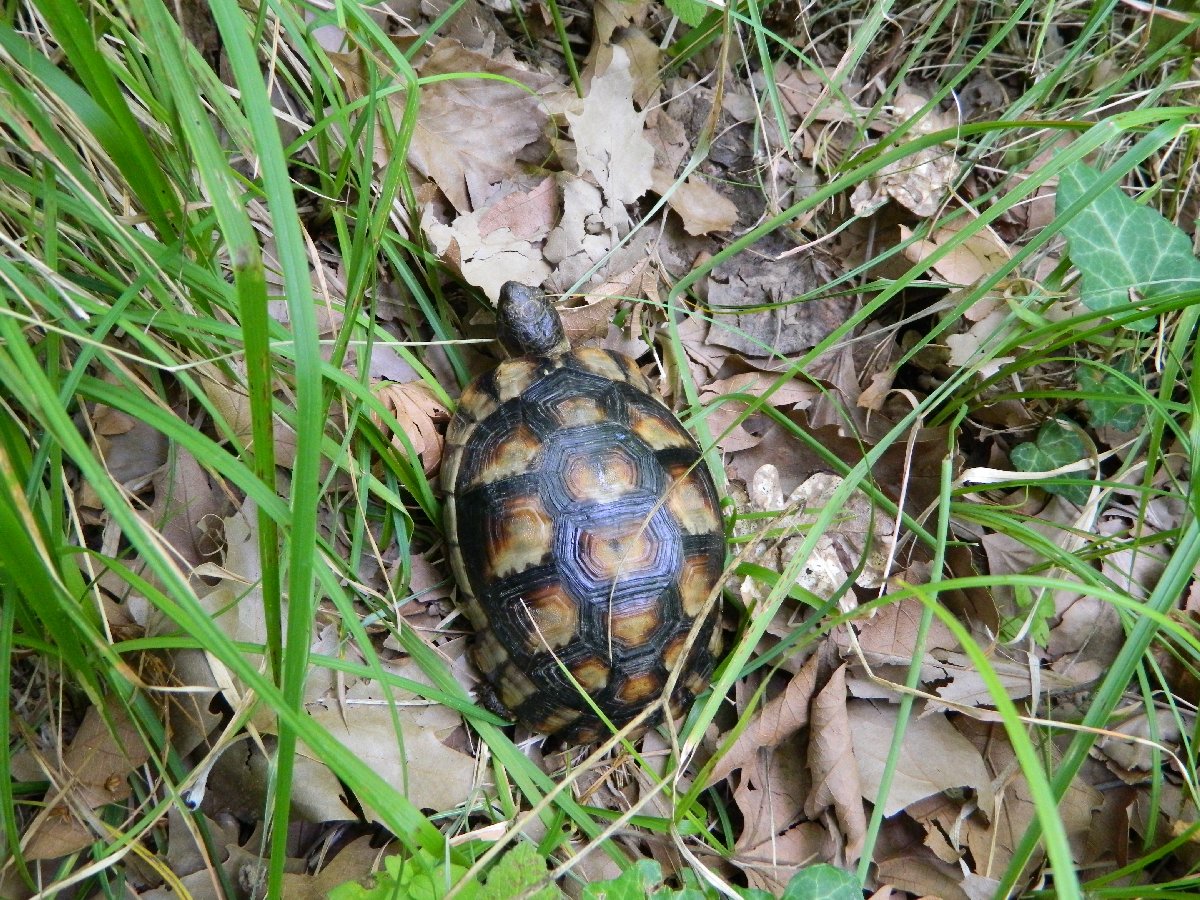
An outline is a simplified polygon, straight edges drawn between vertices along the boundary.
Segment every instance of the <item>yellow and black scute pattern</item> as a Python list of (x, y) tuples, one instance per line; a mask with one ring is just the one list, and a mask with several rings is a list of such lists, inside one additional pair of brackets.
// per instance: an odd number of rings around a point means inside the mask
[(557, 736), (569, 743), (588, 743), (607, 735), (607, 728), (581, 694), (581, 688), (615, 726), (623, 726), (661, 695), (677, 669), (670, 714), (680, 715), (707, 685), (720, 650), (719, 605), (707, 603), (725, 565), (725, 536), (716, 489), (694, 441), (670, 411), (650, 393), (650, 386), (631, 359), (604, 350), (582, 349), (560, 355), (511, 359), (467, 387), (448, 432), (443, 477), (448, 544), (462, 604), (476, 634), (472, 655), (499, 702), (532, 729)]

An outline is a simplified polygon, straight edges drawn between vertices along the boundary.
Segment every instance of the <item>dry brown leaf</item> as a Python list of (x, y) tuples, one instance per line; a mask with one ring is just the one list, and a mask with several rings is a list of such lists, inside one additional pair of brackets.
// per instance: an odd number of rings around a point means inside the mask
[[(91, 428), (94, 434), (92, 450), (105, 467), (114, 482), (132, 491), (141, 490), (149, 476), (166, 462), (168, 445), (165, 435), (145, 423), (110, 407), (97, 405), (91, 413)], [(78, 490), (78, 503), (87, 509), (98, 510), (103, 508), (98, 496), (87, 481), (82, 481)]]
[(710, 786), (723, 780), (735, 769), (747, 767), (753, 763), (760, 749), (771, 750), (809, 723), (809, 706), (815, 690), (820, 658), (820, 653), (813, 653), (805, 662), (799, 673), (791, 679), (782, 693), (768, 701), (756, 715), (749, 726), (717, 763), (708, 781)]
[(689, 144), (684, 126), (661, 106), (648, 113), (644, 134), (654, 149), (654, 170), (655, 178), (662, 176), (672, 179), (688, 152)]
[[(913, 657), (924, 606), (919, 600), (908, 598), (879, 609), (873, 617), (860, 623), (857, 632), (857, 645), (868, 663), (875, 665), (908, 665)], [(938, 620), (934, 620), (929, 629), (925, 645), (926, 657), (922, 667), (922, 679), (929, 681), (942, 679), (945, 673), (939, 661), (943, 653), (957, 648), (957, 642), (947, 627)], [(851, 654), (853, 646), (845, 632), (838, 632), (834, 638), (845, 656)]]
[(939, 900), (970, 900), (961, 886), (964, 874), (958, 863), (949, 863), (940, 859), (923, 842), (927, 835), (925, 830), (903, 816), (884, 822), (874, 856), (878, 881), (888, 883), (917, 897), (939, 898)]
[[(957, 176), (960, 165), (955, 149), (949, 146), (939, 145), (921, 150), (912, 155), (888, 164), (877, 175), (858, 185), (851, 196), (851, 205), (856, 215), (866, 218), (892, 199), (920, 217), (929, 217), (937, 212)], [(892, 109), (892, 117), (897, 123), (911, 120), (925, 103), (927, 99), (913, 93), (902, 93), (897, 96)], [(954, 127), (955, 119), (934, 109), (920, 118), (911, 134), (925, 134)]]
[(553, 202), (553, 193), (547, 187), (551, 180), (545, 179), (524, 192), (511, 192), (496, 203), (501, 209), (490, 207), (459, 215), (448, 225), (437, 220), (428, 206), (422, 217), (422, 226), (436, 253), (458, 268), (467, 282), (480, 288), (495, 302), (503, 284), (511, 280), (529, 284), (542, 284), (551, 271), (535, 244), (548, 234), (551, 221), (544, 213), (545, 204)]
[(656, 167), (653, 172), (651, 189), (661, 196), (666, 196), (670, 207), (679, 215), (688, 234), (695, 236), (730, 230), (738, 220), (738, 210), (734, 203), (719, 193), (706, 182), (694, 175), (689, 176), (682, 184), (676, 184), (670, 172)]
[(740, 781), (733, 796), (745, 824), (734, 849), (741, 849), (756, 846), (796, 824), (803, 814), (805, 798), (813, 786), (807, 770), (804, 752), (807, 742), (802, 735), (794, 733), (775, 748), (758, 750), (754, 755), (753, 763), (742, 768)]
[[(410, 444), (421, 460), (425, 473), (429, 476), (439, 468), (442, 454), (444, 426), (449, 420), (449, 412), (429, 387), (420, 381), (404, 384), (386, 383), (374, 386), (374, 393), (380, 401), (395, 416)], [(408, 452), (403, 443), (398, 437), (392, 436), (392, 444), (400, 454), (406, 456)]]
[[(860, 587), (877, 588), (883, 584), (889, 561), (895, 522), (887, 515), (877, 510), (863, 493), (856, 491), (840, 505), (838, 517), (818, 539), (796, 576), (795, 582), (822, 599), (833, 598), (851, 580)], [(778, 519), (772, 526), (792, 536), (766, 542), (753, 553), (751, 560), (776, 572), (783, 573), (807, 540), (803, 531), (833, 502), (833, 495), (843, 482), (842, 478), (827, 472), (818, 472), (807, 479), (785, 500), (782, 491), (780, 473), (774, 465), (766, 464), (754, 473), (750, 486), (750, 513), (760, 513), (786, 509), (792, 511)], [(739, 588), (744, 602), (749, 605), (761, 603), (767, 596), (768, 586), (751, 576), (746, 576)], [(853, 593), (844, 593), (839, 602), (846, 612), (856, 604)], [(762, 526), (755, 519), (748, 519), (743, 530), (752, 534)]]
[(836, 848), (825, 829), (815, 823), (799, 823), (778, 835), (771, 835), (759, 845), (738, 850), (730, 860), (747, 875), (748, 886), (769, 892), (772, 896), (781, 896), (788, 883), (799, 869), (817, 862), (835, 860)]
[(563, 184), (563, 214), (558, 224), (550, 233), (543, 248), (546, 261), (559, 267), (556, 275), (561, 279), (566, 274), (573, 280), (606, 254), (613, 244), (604, 216), (607, 211), (599, 188), (581, 179), (568, 179)]
[(815, 698), (812, 705), (808, 761), (814, 783), (812, 792), (804, 802), (804, 811), (809, 819), (817, 819), (826, 808), (833, 808), (845, 840), (846, 861), (853, 862), (859, 857), (866, 831), (866, 818), (861, 797), (862, 793), (855, 759), (851, 725), (847, 710), (846, 667), (842, 666), (835, 671), (830, 681)]
[(585, 85), (590, 85), (597, 72), (604, 72), (610, 67), (615, 47), (620, 47), (629, 57), (629, 68), (632, 74), (632, 98), (639, 109), (646, 109), (661, 86), (660, 65), (662, 51), (641, 27), (624, 26), (610, 32), (610, 36), (616, 40), (600, 42), (597, 29), (594, 47), (583, 75)]
[[(990, 229), (985, 228), (977, 231), (932, 265), (932, 270), (945, 281), (960, 286), (969, 286), (994, 273), (1010, 259), (1009, 250)], [(936, 251), (953, 240), (971, 224), (969, 220), (960, 219), (940, 224), (927, 238), (907, 245), (903, 251), (906, 258), (915, 263), (922, 262)], [(912, 237), (913, 229), (900, 225), (900, 239), (907, 242)]]
[[(917, 708), (909, 720), (888, 795), (884, 798), (886, 816), (891, 816), (919, 800), (946, 791), (968, 788), (977, 792), (982, 808), (991, 809), (992, 791), (989, 774), (978, 749), (951, 725), (943, 713), (924, 715)], [(898, 707), (892, 704), (851, 701), (848, 708), (855, 757), (864, 798), (874, 804), (880, 803), (879, 788), (898, 720)]]
[[(481, 788), (475, 779), (475, 759), (450, 747), (442, 741), (462, 725), (458, 713), (438, 704), (413, 703), (413, 696), (390, 691), (384, 694), (375, 683), (359, 682), (346, 689), (341, 697), (308, 704), (308, 713), (353, 753), (368, 763), (374, 771), (407, 796), (418, 807), (440, 811), (452, 809)], [(409, 659), (395, 669), (396, 673), (424, 683), (429, 681)], [(370, 818), (376, 818), (370, 807), (373, 798), (359, 797)], [(321, 802), (323, 791), (313, 791), (312, 802)], [(402, 735), (396, 735), (394, 714), (399, 719)], [(313, 760), (313, 766), (325, 769), (322, 764)], [(334, 798), (340, 792), (332, 788)]]
[(197, 573), (218, 580), (217, 584), (201, 598), (202, 605), (231, 640), (266, 645), (265, 611), (261, 590), (261, 561), (258, 548), (256, 506), (248, 500), (244, 506), (223, 520), (224, 551), (220, 564), (208, 563), (197, 568)]
[(642, 133), (645, 115), (636, 111), (633, 105), (633, 81), (630, 58), (625, 48), (614, 46), (611, 63), (604, 72), (593, 79), (580, 113), (566, 113), (575, 143), (579, 173), (593, 175), (610, 204), (627, 204), (636, 201), (650, 188), (654, 150)]
[[(855, 303), (852, 297), (823, 297), (818, 301), (799, 303), (789, 301), (815, 290), (827, 278), (814, 257), (784, 258), (780, 255), (792, 248), (783, 238), (767, 236), (754, 246), (758, 253), (740, 254), (718, 265), (709, 279), (708, 301), (715, 314), (707, 342), (730, 348), (748, 357), (791, 355), (812, 347), (847, 320)], [(770, 306), (761, 310), (738, 312), (739, 308)]]
[(558, 205), (554, 178), (546, 177), (526, 191), (513, 191), (486, 208), (478, 221), (479, 234), (486, 238), (499, 229), (506, 229), (518, 238), (529, 241), (535, 241), (544, 238), (553, 226), (556, 218)]
[(333, 889), (346, 882), (353, 880), (360, 881), (377, 869), (383, 857), (388, 851), (388, 847), (372, 848), (372, 835), (364, 835), (343, 846), (321, 870), (315, 874), (301, 873), (283, 875), (282, 895), (290, 900), (325, 900)]
[(141, 516), (156, 529), (177, 558), (192, 567), (212, 557), (218, 546), (215, 533), (219, 527), (220, 516), (228, 512), (231, 499), (210, 480), (207, 472), (187, 450), (179, 448), (153, 476), (154, 499), (150, 508)]
[(713, 328), (699, 313), (682, 317), (678, 324), (678, 335), (687, 357), (690, 371), (695, 382), (702, 385), (708, 383), (725, 364), (730, 355), (729, 350), (708, 342), (707, 338)]
[(989, 377), (1014, 360), (1014, 356), (999, 356), (987, 354), (981, 365), (977, 363), (981, 348), (995, 342), (1004, 330), (1011, 327), (1008, 314), (1001, 310), (996, 310), (983, 319), (972, 324), (965, 332), (947, 335), (945, 342), (950, 352), (946, 361), (950, 366), (963, 367), (978, 365), (978, 373), (984, 377)]
[[(982, 752), (995, 783), (995, 799), (991, 809), (980, 804), (980, 811), (987, 817), (986, 821), (973, 821), (972, 827), (964, 831), (964, 842), (979, 865), (978, 876), (995, 877), (1003, 873), (1009, 864), (1014, 849), (1036, 814), (1028, 784), (1022, 775), (1014, 753), (1002, 726), (960, 718), (956, 722), (959, 729)], [(1077, 779), (1073, 781), (1059, 802), (1058, 810), (1076, 859), (1085, 853), (1094, 814), (1102, 807), (1103, 797), (1099, 791)]]
[(1046, 650), (1053, 670), (1077, 684), (1086, 684), (1095, 681), (1106, 672), (1124, 643), (1125, 635), (1120, 616), (1114, 606), (1105, 600), (1081, 594), (1071, 599), (1061, 598), (1066, 602), (1051, 630)]
[[(436, 183), (460, 214), (476, 210), (488, 203), (496, 185), (520, 176), (522, 153), (541, 139), (548, 122), (547, 112), (535, 94), (500, 80), (465, 77), (426, 83), (421, 89), (420, 112), (407, 158), (416, 169)], [(537, 91), (552, 83), (551, 77), (468, 49), (454, 40), (441, 40), (417, 68), (422, 78), (459, 73), (486, 73), (504, 76)], [(404, 112), (405, 96), (399, 93), (390, 98), (398, 116)]]
[[(831, 96), (827, 89), (828, 84), (838, 79), (838, 73), (829, 68), (819, 73), (810, 68), (798, 69), (780, 61), (775, 67), (775, 78), (784, 109), (797, 119), (803, 120), (811, 115), (818, 102), (822, 101), (819, 110), (812, 117), (813, 121), (826, 122), (852, 123), (859, 109), (847, 109), (844, 101)], [(856, 92), (851, 84), (844, 88), (846, 95), (853, 96)]]
[[(1115, 727), (1110, 727), (1110, 733), (1100, 737), (1095, 748), (1110, 761), (1109, 768), (1127, 783), (1142, 784), (1147, 780), (1149, 774), (1160, 763), (1162, 747), (1178, 749), (1181, 735), (1178, 718), (1173, 710), (1161, 709), (1156, 711), (1153, 722), (1144, 710)], [(1120, 736), (1141, 739), (1136, 741), (1127, 739)]]
[(149, 759), (150, 753), (143, 737), (119, 702), (110, 699), (103, 714), (95, 707), (89, 707), (76, 733), (63, 753), (61, 771), (46, 772), (53, 784), (63, 786), (71, 802), (60, 801), (39, 814), (27, 832), (24, 855), (28, 860), (51, 859), (79, 851), (106, 834), (93, 832), (89, 823), (78, 818), (76, 810), (92, 810), (124, 800), (131, 795), (129, 776)]
[[(759, 397), (771, 391), (764, 401), (765, 405), (776, 408), (792, 410), (806, 409), (819, 393), (819, 388), (806, 381), (791, 378), (779, 385), (779, 376), (763, 372), (747, 372), (704, 385), (701, 390), (701, 402), (710, 403), (729, 394), (742, 394)], [(762, 433), (751, 433), (745, 421), (735, 426), (734, 422), (746, 412), (747, 404), (740, 401), (727, 401), (713, 407), (706, 420), (710, 431), (715, 436), (717, 445), (724, 453), (731, 453), (748, 449), (762, 440)]]

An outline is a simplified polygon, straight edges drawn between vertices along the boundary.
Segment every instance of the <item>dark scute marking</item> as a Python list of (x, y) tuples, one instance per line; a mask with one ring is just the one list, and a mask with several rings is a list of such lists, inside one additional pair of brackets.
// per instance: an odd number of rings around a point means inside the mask
[(528, 388), (523, 395), (525, 402), (532, 405), (553, 402), (564, 397), (575, 396), (595, 397), (607, 390), (613, 383), (610, 379), (587, 372), (572, 364), (572, 357), (567, 357), (564, 365), (554, 368)]
[(489, 455), (497, 444), (507, 439), (510, 434), (524, 422), (524, 410), (519, 398), (500, 405), (493, 413), (477, 424), (461, 454), (461, 460), (456, 480), (456, 492), (461, 497), (465, 495), (461, 492), (478, 476), (481, 466), (481, 461)]
[(490, 523), (502, 514), (505, 502), (512, 497), (537, 496), (538, 474), (532, 473), (527, 475), (515, 476), (479, 486), (460, 494), (457, 498), (456, 505), (459, 552), (470, 581), (472, 590), (482, 601), (489, 586), (483, 574), (490, 554), (488, 547)]
[[(594, 618), (593, 610), (597, 608), (607, 611), (610, 604), (623, 609), (646, 602), (648, 598), (656, 598), (677, 579), (682, 565), (683, 547), (680, 531), (663, 506), (655, 508), (657, 497), (636, 493), (612, 503), (595, 504), (562, 516), (555, 528), (554, 552), (565, 586), (586, 605), (581, 617), (584, 621)], [(595, 540), (594, 534), (615, 529), (631, 536), (641, 532), (641, 539), (654, 555), (638, 568), (622, 567), (616, 580), (600, 575), (594, 566), (581, 559), (580, 544)]]
[(543, 505), (559, 514), (569, 514), (578, 504), (571, 494), (564, 478), (570, 460), (582, 454), (597, 454), (614, 445), (620, 446), (635, 462), (637, 480), (617, 503), (631, 502), (633, 494), (659, 496), (667, 483), (666, 474), (650, 449), (624, 426), (616, 422), (557, 430), (548, 437), (543, 457), (546, 477), (542, 485)]
[[(582, 729), (603, 727), (600, 719), (572, 681), (563, 670), (591, 657), (605, 658), (594, 649), (580, 642), (568, 648), (556, 659), (550, 654), (543, 654), (527, 669), (531, 679), (539, 687), (538, 694), (526, 701), (514, 712), (525, 721), (543, 721), (556, 711), (563, 708), (578, 710), (584, 714), (561, 733), (568, 741)], [(648, 704), (644, 701), (629, 703), (621, 700), (617, 695), (622, 685), (631, 677), (649, 674), (664, 675), (654, 658), (618, 660), (607, 685), (591, 696), (592, 701), (617, 727), (621, 727), (633, 718)]]
[(624, 375), (628, 379), (631, 375), (631, 371), (636, 371), (636, 364), (627, 356), (619, 352), (605, 348), (605, 352), (615, 365)]
[(723, 573), (726, 546), (723, 532), (710, 532), (697, 534), (682, 534), (683, 555), (690, 558), (702, 555), (707, 556), (708, 569), (715, 581)]
[(628, 402), (628, 393), (635, 391), (626, 384), (614, 382), (610, 382), (611, 387), (602, 394), (601, 403), (607, 416), (614, 421), (627, 427), (629, 423)]
[(483, 374), (476, 379), (475, 386), (478, 390), (499, 404), (500, 398), (497, 380), (497, 375), (499, 367)]
[(487, 613), (494, 634), (520, 668), (527, 672), (534, 656), (523, 650), (531, 628), (530, 616), (522, 600), (525, 596), (549, 585), (557, 583), (559, 579), (557, 568), (551, 561), (494, 582), (486, 586), (480, 595), (480, 601)]
[(700, 461), (700, 451), (694, 447), (669, 448), (657, 451), (655, 455), (660, 465), (667, 471), (676, 470), (687, 471), (690, 467), (693, 472), (702, 470), (708, 476), (707, 480), (711, 485), (711, 477)]
[(694, 440), (672, 411), (656, 398), (629, 385), (623, 385), (626, 402), (642, 416), (657, 422), (666, 430), (678, 435), (690, 443), (695, 444)]

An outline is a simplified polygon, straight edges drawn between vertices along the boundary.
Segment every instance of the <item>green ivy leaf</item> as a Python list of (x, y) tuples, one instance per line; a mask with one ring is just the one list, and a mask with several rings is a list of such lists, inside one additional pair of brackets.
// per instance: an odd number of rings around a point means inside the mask
[(693, 28), (699, 25), (709, 11), (709, 7), (698, 0), (666, 0), (666, 4), (670, 11), (686, 25)]
[(521, 841), (501, 857), (488, 873), (483, 889), (478, 896), (480, 900), (507, 900), (514, 897), (528, 897), (532, 900), (555, 900), (563, 896), (556, 886), (548, 885), (532, 893), (527, 893), (537, 886), (547, 875), (548, 870), (546, 861), (539, 853), (533, 844)]
[(642, 859), (614, 879), (586, 885), (581, 893), (582, 900), (646, 900), (662, 882), (661, 868), (657, 861)]
[[(1010, 459), (1018, 471), (1037, 472), (1052, 470), (1084, 458), (1086, 454), (1086, 448), (1082, 439), (1076, 431), (1052, 419), (1040, 428), (1035, 442), (1024, 443), (1014, 447), (1010, 453)], [(1060, 495), (1080, 506), (1087, 502), (1091, 487), (1081, 482), (1085, 475), (1076, 472), (1059, 476), (1067, 481), (1080, 480), (1081, 484), (1041, 482), (1047, 492)]]
[[(1200, 263), (1192, 253), (1190, 238), (1154, 210), (1134, 202), (1115, 185), (1100, 194), (1064, 227), (1071, 259), (1082, 275), (1081, 300), (1091, 310), (1121, 313), (1140, 298), (1151, 300), (1190, 291), (1200, 291)], [(1056, 213), (1060, 215), (1102, 177), (1100, 173), (1082, 163), (1076, 163), (1062, 172), (1057, 194)], [(1127, 324), (1128, 329), (1143, 331), (1154, 328), (1155, 318), (1149, 317)]]
[(852, 874), (834, 866), (826, 864), (820, 864), (807, 867), (797, 872), (789, 882), (780, 900), (862, 900), (862, 890), (859, 881)]
[(1129, 403), (1129, 385), (1114, 373), (1104, 373), (1102, 378), (1099, 373), (1090, 367), (1080, 368), (1077, 379), (1081, 390), (1089, 394), (1100, 394), (1113, 399), (1089, 399), (1085, 401), (1090, 424), (1096, 427), (1110, 426), (1125, 433), (1131, 431), (1143, 420), (1143, 406), (1139, 403)]

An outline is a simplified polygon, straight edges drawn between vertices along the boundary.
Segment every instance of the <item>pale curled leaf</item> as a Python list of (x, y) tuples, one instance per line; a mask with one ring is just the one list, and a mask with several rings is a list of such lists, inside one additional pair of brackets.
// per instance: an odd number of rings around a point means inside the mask
[(594, 78), (580, 114), (566, 113), (575, 142), (580, 172), (594, 175), (609, 202), (623, 204), (632, 203), (650, 189), (654, 150), (642, 133), (645, 114), (637, 112), (632, 104), (633, 83), (628, 52), (619, 46), (613, 48), (612, 63), (604, 73)]
[(669, 207), (679, 215), (688, 234), (696, 236), (730, 230), (737, 221), (738, 211), (733, 202), (719, 193), (707, 183), (693, 175), (680, 184), (676, 184), (669, 173), (662, 169), (655, 169), (653, 173), (652, 189), (657, 193), (667, 197)]
[[(376, 385), (374, 393), (396, 418), (415, 453), (419, 456), (426, 474), (432, 474), (440, 465), (443, 443), (444, 424), (450, 420), (449, 412), (429, 387), (422, 382), (413, 382), (405, 384), (387, 383)], [(392, 444), (400, 454), (407, 454), (407, 449), (398, 437), (392, 436)]]
[[(420, 172), (433, 180), (460, 213), (476, 210), (488, 200), (492, 186), (519, 175), (521, 152), (540, 139), (549, 116), (534, 92), (552, 82), (549, 77), (465, 48), (458, 41), (442, 40), (418, 66), (421, 77), (459, 74), (463, 77), (429, 82), (422, 87), (420, 113), (409, 151), (409, 162)], [(390, 98), (398, 117), (404, 113), (405, 97), (397, 93)], [(472, 76), (477, 73), (500, 75), (525, 85), (530, 91), (506, 81)]]

